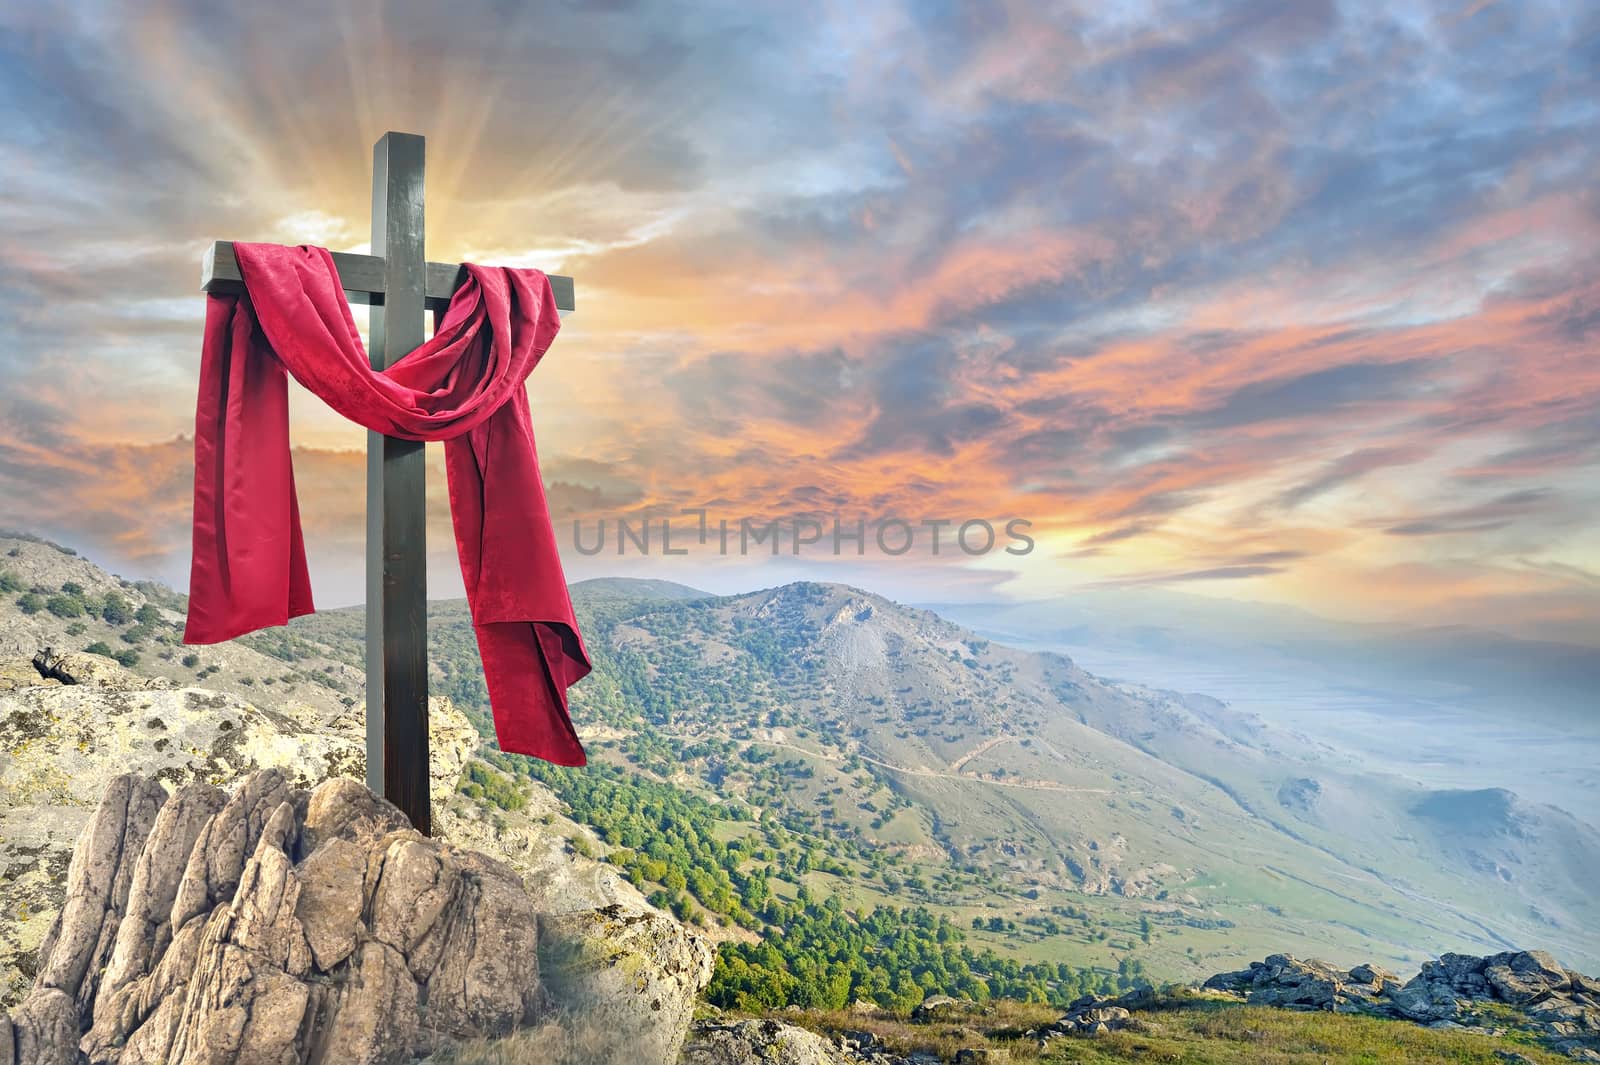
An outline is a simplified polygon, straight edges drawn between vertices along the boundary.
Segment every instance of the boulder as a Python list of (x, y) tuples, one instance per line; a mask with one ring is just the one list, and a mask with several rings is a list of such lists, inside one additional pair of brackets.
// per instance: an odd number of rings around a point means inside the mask
[(1004, 1048), (984, 1047), (977, 1048), (964, 1048), (957, 1051), (955, 1058), (956, 1065), (1008, 1065), (1012, 1060), (1012, 1056), (1009, 1050)]
[(937, 994), (926, 997), (912, 1012), (911, 1016), (913, 1020), (926, 1023), (932, 1021), (957, 1016), (965, 1011), (968, 1004), (950, 996)]
[(1134, 1024), (1130, 1010), (1117, 999), (1104, 999), (1091, 995), (1085, 995), (1074, 1002), (1065, 1014), (1053, 1023), (1030, 1034), (1042, 1042), (1064, 1035), (1097, 1035), (1130, 1027)]
[(1557, 1040), (1600, 1035), (1600, 1000), (1592, 993), (1597, 984), (1588, 976), (1564, 969), (1554, 957), (1544, 951), (1516, 951), (1481, 957), (1448, 953), (1423, 965), (1417, 976), (1388, 997), (1393, 1014), (1421, 1023), (1472, 1022), (1481, 1005), (1500, 1005), (1515, 1008), (1536, 1029)]
[(807, 1030), (771, 1019), (761, 1019), (730, 1023), (703, 1023), (697, 1026), (683, 1047), (681, 1058), (682, 1065), (747, 1065), (758, 1062), (768, 1065), (842, 1065), (851, 1059), (843, 1057), (823, 1038)]
[(613, 905), (598, 909), (542, 915), (539, 920), (539, 956), (549, 996), (562, 1011), (583, 1017), (588, 1024), (611, 1034), (618, 1048), (631, 1048), (637, 1061), (675, 1061), (692, 1016), (696, 996), (711, 980), (715, 952), (705, 939), (662, 913), (633, 911)]

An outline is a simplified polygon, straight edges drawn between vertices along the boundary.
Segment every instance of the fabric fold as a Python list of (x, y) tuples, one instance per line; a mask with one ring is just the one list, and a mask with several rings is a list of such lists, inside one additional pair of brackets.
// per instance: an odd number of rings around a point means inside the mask
[(185, 644), (219, 642), (314, 611), (290, 456), (287, 385), (289, 375), (350, 421), (391, 437), (444, 442), (449, 497), (456, 544), (500, 747), (563, 765), (585, 765), (586, 755), (569, 719), (567, 690), (592, 669), (571, 605), (539, 469), (525, 382), (555, 338), (561, 324), (549, 280), (540, 270), (466, 266), (467, 278), (451, 300), (431, 339), (384, 371), (372, 370), (329, 253), (321, 247), (234, 243), (245, 292), (208, 295), (196, 420), (193, 549)]

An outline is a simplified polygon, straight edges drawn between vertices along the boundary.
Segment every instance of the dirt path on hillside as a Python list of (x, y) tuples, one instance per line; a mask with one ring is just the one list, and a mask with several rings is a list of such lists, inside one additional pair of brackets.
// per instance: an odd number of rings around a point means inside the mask
[(1011, 740), (1014, 738), (1005, 734), (986, 740), (970, 751), (962, 755), (950, 764), (949, 768), (951, 772), (959, 773), (964, 766), (973, 759), (985, 753), (1001, 743)]
[[(989, 779), (954, 772), (901, 766), (857, 752), (853, 757), (896, 773), (912, 776), (941, 778), (1008, 788), (1078, 794), (1115, 794), (1115, 789), (1097, 787), (1064, 785), (1043, 781), (1013, 781)], [(847, 756), (826, 753), (790, 743), (768, 740), (752, 741), (763, 746), (783, 748), (834, 763), (843, 763)]]

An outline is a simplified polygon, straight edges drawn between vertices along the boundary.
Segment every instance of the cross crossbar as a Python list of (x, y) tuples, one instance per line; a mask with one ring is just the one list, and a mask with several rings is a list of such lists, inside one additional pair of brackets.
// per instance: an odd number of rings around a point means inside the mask
[[(332, 257), (347, 297), (353, 304), (381, 304), (384, 288), (384, 257), (354, 253), (332, 252)], [(231, 241), (216, 241), (203, 253), (201, 290), (205, 292), (243, 292), (242, 279)], [(447, 304), (467, 275), (463, 266), (452, 263), (426, 262), (425, 267), (425, 300), (429, 309), (441, 309)], [(548, 275), (559, 311), (568, 312), (575, 310), (575, 285), (573, 277)]]

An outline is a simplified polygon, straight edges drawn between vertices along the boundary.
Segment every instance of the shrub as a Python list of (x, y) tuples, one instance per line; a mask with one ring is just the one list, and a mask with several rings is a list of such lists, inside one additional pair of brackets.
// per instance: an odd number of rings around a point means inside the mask
[(84, 652), (108, 657), (115, 658), (117, 654), (109, 644), (102, 640), (98, 640), (83, 648)]
[(66, 581), (60, 587), (60, 591), (64, 594), (81, 597), (84, 591), (83, 587), (77, 583), (72, 581)]
[(32, 615), (37, 613), (46, 606), (43, 596), (33, 592), (28, 592), (18, 598), (16, 602), (17, 607), (26, 615)]
[(137, 621), (143, 625), (156, 625), (162, 622), (162, 615), (160, 609), (153, 604), (147, 603), (138, 609), (135, 615)]
[(23, 587), (22, 581), (9, 571), (0, 571), (0, 593), (8, 594), (21, 591)]
[(126, 668), (131, 668), (139, 662), (140, 658), (140, 653), (134, 649), (130, 648), (114, 652), (112, 656), (117, 662)]
[(134, 619), (131, 608), (125, 597), (116, 592), (110, 592), (105, 598), (101, 613), (102, 618), (109, 624), (118, 625), (126, 624)]
[(199, 664), (199, 656), (195, 654), (191, 653), (183, 656), (180, 663), (186, 668), (193, 668)]
[(81, 621), (75, 621), (66, 626), (66, 633), (70, 636), (77, 636), (81, 635), (87, 630), (87, 626)]
[(51, 614), (57, 617), (66, 618), (79, 617), (83, 615), (83, 605), (76, 595), (58, 594), (49, 597), (46, 601), (46, 607)]

